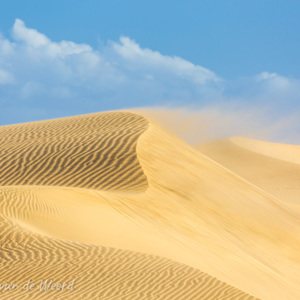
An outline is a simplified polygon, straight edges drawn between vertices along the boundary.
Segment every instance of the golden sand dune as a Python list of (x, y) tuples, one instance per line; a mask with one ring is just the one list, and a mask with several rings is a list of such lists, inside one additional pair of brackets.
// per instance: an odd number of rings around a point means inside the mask
[(286, 145), (235, 137), (198, 145), (196, 148), (203, 153), (244, 178), (281, 200), (299, 205), (300, 203), (300, 146), (292, 145)]
[[(300, 214), (285, 203), (278, 200), (174, 137), (139, 115), (123, 112), (112, 112), (10, 126), (0, 127), (1, 144), (0, 151), (5, 159), (1, 163), (0, 213), (1, 219), (1, 282), (16, 282), (20, 284), (29, 279), (38, 284), (41, 280), (52, 279), (57, 282), (76, 282), (73, 290), (39, 292), (38, 287), (32, 291), (15, 290), (2, 292), (3, 299), (255, 299), (300, 299)], [(66, 168), (68, 162), (73, 168)]]

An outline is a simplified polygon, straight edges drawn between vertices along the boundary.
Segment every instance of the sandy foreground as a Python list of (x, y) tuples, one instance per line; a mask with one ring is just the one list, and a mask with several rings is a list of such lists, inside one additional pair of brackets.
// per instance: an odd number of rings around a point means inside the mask
[(60, 119), (0, 127), (0, 299), (171, 299), (300, 299), (300, 147), (234, 138), (207, 143), (193, 148), (160, 128), (147, 118), (135, 113), (121, 111), (92, 114)]

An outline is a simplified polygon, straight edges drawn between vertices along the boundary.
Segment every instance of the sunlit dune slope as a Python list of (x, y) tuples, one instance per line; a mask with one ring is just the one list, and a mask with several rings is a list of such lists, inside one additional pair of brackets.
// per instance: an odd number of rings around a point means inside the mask
[[(1, 249), (3, 258), (0, 266), (5, 282), (31, 277), (36, 281), (50, 277), (58, 281), (67, 281), (76, 278), (77, 284), (73, 291), (63, 293), (51, 292), (27, 294), (21, 291), (7, 293), (4, 299), (43, 299), (57, 299), (58, 295), (63, 299), (176, 299), (250, 299), (255, 297), (269, 300), (300, 299), (300, 214), (288, 205), (280, 201), (161, 129), (140, 115), (124, 112), (110, 112), (49, 121), (10, 126), (0, 127), (1, 139), (0, 150), (5, 159), (1, 164), (0, 211), (2, 222)], [(41, 137), (47, 135), (47, 145), (55, 141), (55, 146), (44, 146), (38, 139), (24, 139), (23, 130), (33, 137), (37, 131)], [(73, 168), (64, 168), (70, 156)], [(85, 140), (86, 147), (80, 144), (81, 139)], [(66, 124), (72, 124), (73, 132)]]
[(234, 137), (226, 139), (214, 141), (209, 143), (201, 144), (196, 147), (203, 153), (226, 167), (279, 199), (296, 204), (300, 204), (300, 146), (279, 144), (243, 138)]
[(138, 137), (147, 129), (148, 123), (143, 117), (129, 113), (119, 112), (110, 112), (101, 114), (95, 114), (45, 121), (0, 127), (0, 185), (43, 185), (80, 187), (107, 190), (143, 190), (147, 188), (147, 180), (138, 162), (135, 149)]

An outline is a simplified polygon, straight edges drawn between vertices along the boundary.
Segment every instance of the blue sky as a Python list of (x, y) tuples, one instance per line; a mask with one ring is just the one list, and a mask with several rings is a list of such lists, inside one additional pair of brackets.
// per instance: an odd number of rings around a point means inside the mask
[(203, 107), (228, 104), (243, 107), (261, 107), (277, 119), (299, 111), (300, 103), (300, 1), (263, 0), (241, 1), (236, 0), (176, 1), (115, 1), (76, 1), (20, 1), (13, 0), (0, 3), (0, 107), (0, 125), (121, 108), (159, 105)]
[(299, 35), (300, 23), (300, 2), (296, 0), (253, 0), (249, 1), (231, 0), (159, 0), (144, 1), (132, 0), (110, 0), (104, 1), (94, 0), (80, 1), (76, 0), (50, 1), (29, 0), (27, 1), (11, 0), (2, 2), (0, 12), (0, 30), (7, 35), (12, 27), (15, 18), (21, 18), (29, 28), (35, 28), (49, 37), (54, 41), (68, 40), (88, 44), (97, 49), (100, 41), (105, 44), (107, 40), (117, 40), (122, 34), (135, 40), (143, 47), (156, 50), (163, 54), (179, 56), (187, 60), (213, 70), (222, 77), (233, 78), (240, 76), (250, 76), (264, 71), (277, 72), (283, 76), (300, 77), (299, 58), (300, 39)]

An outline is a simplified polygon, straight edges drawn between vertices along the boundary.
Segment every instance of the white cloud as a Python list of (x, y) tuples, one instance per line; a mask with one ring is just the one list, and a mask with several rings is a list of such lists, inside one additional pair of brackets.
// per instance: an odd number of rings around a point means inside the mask
[(40, 33), (34, 29), (30, 29), (26, 28), (24, 23), (21, 19), (16, 19), (13, 28), (13, 36), (15, 40), (24, 42), (28, 45), (34, 47), (38, 47), (47, 45), (51, 43), (51, 41), (44, 35)]
[(281, 76), (276, 73), (273, 73), (263, 72), (261, 73), (255, 77), (258, 81), (263, 82), (272, 88), (275, 88), (276, 90), (281, 89), (286, 89), (290, 88), (293, 84), (291, 83), (293, 82), (292, 80), (285, 77)]
[(0, 34), (0, 60), (7, 56), (8, 55), (12, 54), (14, 48), (14, 44), (11, 42), (7, 40), (3, 37), (1, 33)]
[(13, 41), (0, 36), (0, 68), (7, 71), (2, 73), (2, 83), (12, 82), (15, 77), (16, 87), (14, 91), (9, 91), (9, 97), (15, 97), (16, 102), (19, 97), (30, 99), (33, 104), (33, 97), (42, 96), (51, 103), (50, 97), (54, 95), (63, 99), (74, 99), (78, 104), (81, 99), (85, 99), (82, 105), (86, 104), (88, 100), (94, 102), (93, 106), (101, 110), (101, 102), (108, 106), (112, 104), (124, 106), (135, 106), (139, 104), (140, 99), (144, 99), (145, 103), (168, 101), (185, 99), (195, 97), (197, 100), (202, 97), (211, 98), (220, 93), (219, 77), (209, 70), (180, 58), (163, 55), (156, 51), (141, 48), (137, 43), (127, 37), (121, 37), (119, 42), (110, 42), (100, 51), (94, 50), (91, 46), (70, 41), (55, 42), (35, 29), (27, 28), (22, 20), (16, 19), (12, 32)]
[(294, 103), (299, 103), (300, 97), (300, 80), (299, 80), (278, 75), (277, 73), (262, 72), (255, 77), (254, 85), (257, 91), (255, 97), (261, 100), (265, 99), (267, 100), (272, 99), (274, 104), (280, 100), (283, 104)]
[(58, 43), (52, 41), (47, 37), (43, 34), (39, 33), (37, 30), (33, 29), (27, 28), (22, 20), (16, 18), (13, 28), (12, 34), (15, 41), (24, 43), (26, 47), (31, 48), (40, 49), (43, 55), (53, 57), (61, 57), (63, 58), (69, 55), (82, 53), (87, 52), (93, 52), (92, 48), (88, 45), (84, 44), (77, 44), (73, 42), (69, 41), (62, 41)]
[(163, 55), (156, 51), (153, 51), (149, 49), (143, 49), (134, 41), (127, 37), (120, 37), (120, 43), (112, 43), (113, 48), (122, 58), (130, 63), (130, 68), (151, 70), (155, 70), (155, 69), (167, 71), (171, 74), (179, 77), (183, 79), (189, 80), (197, 84), (204, 84), (208, 81), (217, 81), (221, 80), (213, 72), (200, 66), (195, 65), (188, 61), (176, 56), (172, 57)]
[(275, 73), (263, 72), (254, 77), (259, 81), (266, 80), (273, 78), (275, 78), (279, 75)]
[[(277, 106), (277, 111), (293, 111), (300, 101), (300, 83), (298, 79), (287, 78), (275, 73), (264, 72), (252, 77), (234, 80), (228, 80), (221, 78), (212, 71), (176, 56), (170, 56), (142, 47), (132, 39), (122, 36), (119, 41), (108, 42), (105, 46), (97, 50), (86, 44), (80, 44), (70, 41), (53, 41), (48, 37), (34, 29), (28, 28), (22, 20), (16, 19), (12, 32), (12, 38), (5, 38), (0, 33), (0, 102), (6, 105), (0, 112), (0, 119), (2, 123), (22, 122), (47, 117), (58, 117), (63, 115), (82, 114), (96, 111), (165, 104), (192, 104), (197, 107), (218, 102), (228, 103), (235, 102), (250, 106), (250, 103), (273, 107)], [(16, 108), (26, 111), (26, 114), (17, 114)]]

